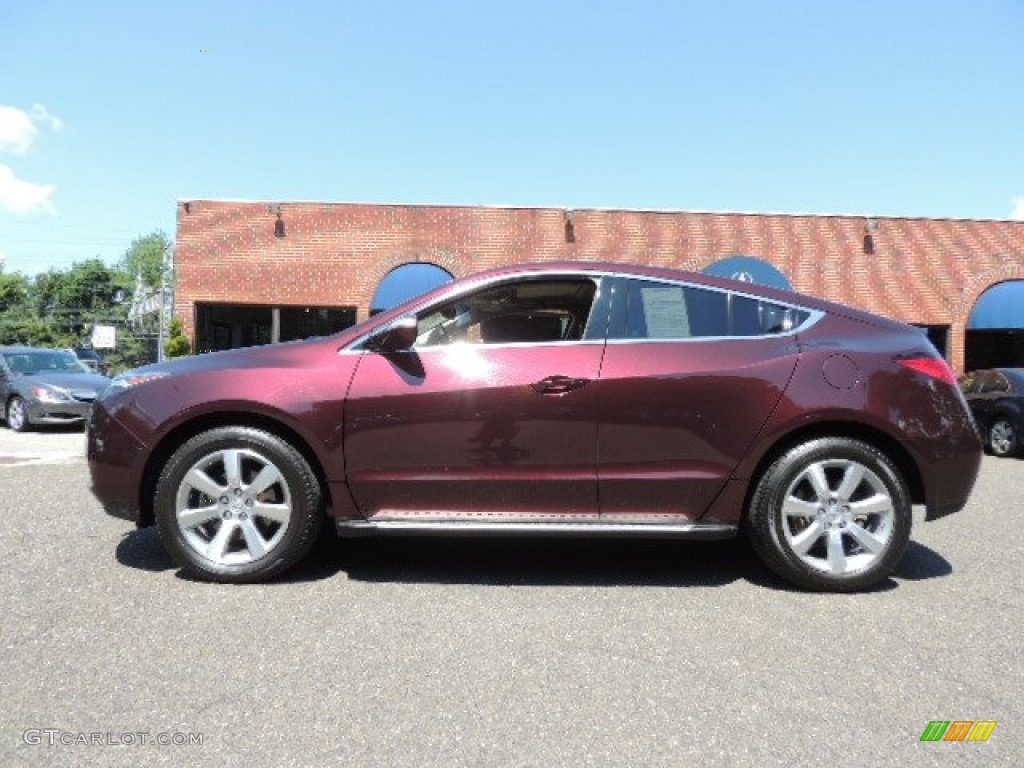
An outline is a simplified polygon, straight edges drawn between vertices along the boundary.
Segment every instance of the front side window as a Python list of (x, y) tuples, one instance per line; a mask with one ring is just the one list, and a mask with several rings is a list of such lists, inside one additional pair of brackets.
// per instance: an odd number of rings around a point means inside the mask
[(590, 279), (556, 279), (535, 279), (493, 286), (428, 309), (418, 315), (416, 347), (426, 347), (462, 343), (481, 344), (546, 343), (582, 340), (596, 295), (596, 284)]

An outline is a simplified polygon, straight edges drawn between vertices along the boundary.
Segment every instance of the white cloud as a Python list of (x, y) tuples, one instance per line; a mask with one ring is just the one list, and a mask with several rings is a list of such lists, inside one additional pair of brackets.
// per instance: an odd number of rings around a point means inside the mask
[(38, 132), (29, 114), (14, 107), (0, 105), (0, 150), (13, 152), (20, 155), (26, 153), (34, 142)]
[(52, 130), (59, 132), (63, 130), (64, 126), (62, 119), (49, 112), (45, 106), (39, 103), (34, 103), (31, 109), (31, 116), (34, 122), (41, 122), (49, 125)]
[(39, 133), (38, 125), (44, 125), (56, 132), (62, 131), (64, 127), (63, 120), (50, 112), (43, 104), (35, 103), (29, 112), (10, 106), (0, 105), (0, 151), (5, 151), (20, 155), (26, 154), (34, 143)]
[(1011, 214), (1011, 218), (1015, 220), (1024, 220), (1024, 197), (1020, 196), (1012, 198), (1011, 202), (1012, 207)]
[(12, 169), (6, 165), (0, 164), (0, 209), (17, 214), (48, 213), (56, 212), (52, 201), (55, 186), (48, 184), (38, 184), (18, 179)]

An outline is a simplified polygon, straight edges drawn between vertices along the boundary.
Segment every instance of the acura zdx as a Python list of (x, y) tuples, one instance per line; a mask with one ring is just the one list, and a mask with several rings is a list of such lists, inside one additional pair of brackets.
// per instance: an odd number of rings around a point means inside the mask
[(188, 573), (215, 582), (257, 582), (277, 576), (302, 558), (326, 523), (342, 534), (445, 534), (718, 538), (746, 535), (766, 566), (800, 588), (841, 592), (865, 589), (888, 578), (904, 554), (911, 533), (912, 505), (923, 505), (928, 521), (965, 507), (982, 458), (979, 437), (951, 370), (919, 329), (855, 309), (793, 293), (686, 272), (637, 266), (559, 262), (504, 268), (461, 279), (330, 337), (206, 354), (139, 368), (117, 377), (91, 410), (88, 453), (93, 491), (108, 513), (143, 526), (157, 525), (164, 547)]

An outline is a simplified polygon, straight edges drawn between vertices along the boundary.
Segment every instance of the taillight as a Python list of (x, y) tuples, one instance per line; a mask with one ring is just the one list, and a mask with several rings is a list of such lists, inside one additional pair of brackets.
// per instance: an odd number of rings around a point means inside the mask
[(940, 358), (926, 357), (914, 357), (908, 358), (896, 359), (897, 364), (936, 379), (940, 380), (954, 387), (958, 386), (955, 375), (946, 361)]

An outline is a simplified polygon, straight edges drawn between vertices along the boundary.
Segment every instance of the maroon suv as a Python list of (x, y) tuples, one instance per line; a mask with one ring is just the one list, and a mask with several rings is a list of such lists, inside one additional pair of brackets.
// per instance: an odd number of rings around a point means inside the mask
[(204, 355), (141, 368), (117, 378), (93, 410), (87, 447), (94, 492), (109, 513), (146, 526), (157, 523), (164, 546), (187, 571), (214, 581), (249, 582), (274, 577), (301, 559), (327, 519), (340, 533), (619, 536), (722, 538), (746, 532), (766, 565), (796, 585), (815, 590), (848, 591), (866, 588), (889, 577), (909, 542), (913, 504), (925, 505), (928, 520), (959, 510), (966, 504), (980, 464), (981, 444), (952, 372), (919, 330), (890, 320), (805, 296), (679, 271), (610, 264), (552, 263), (501, 269), (459, 280), (331, 337)]

